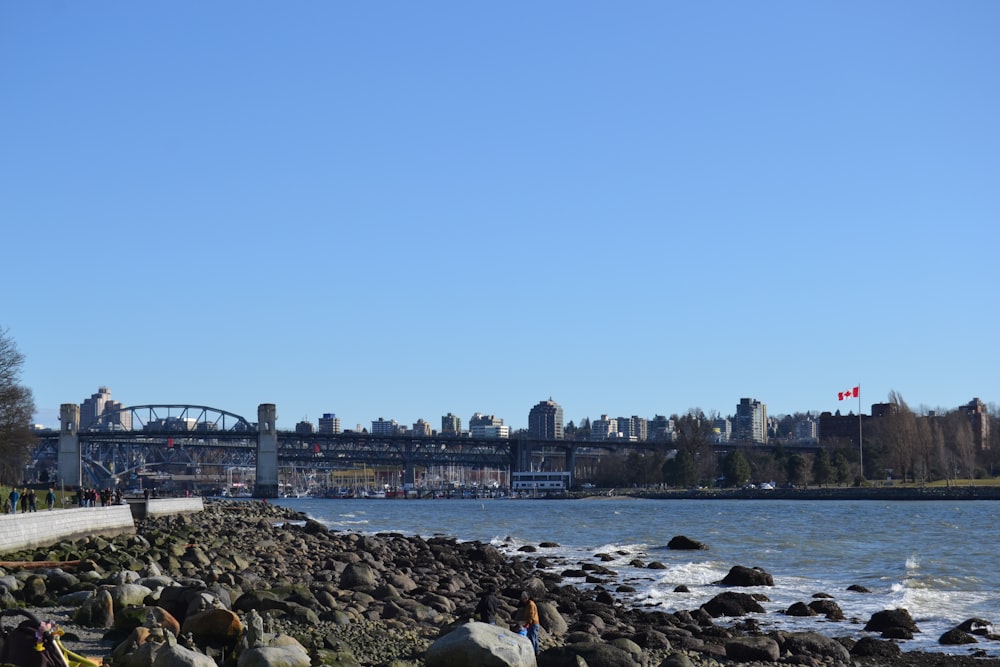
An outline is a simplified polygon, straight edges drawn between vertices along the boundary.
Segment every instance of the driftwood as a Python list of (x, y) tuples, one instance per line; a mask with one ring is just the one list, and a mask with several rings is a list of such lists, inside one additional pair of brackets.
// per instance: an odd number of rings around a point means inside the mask
[(21, 568), (26, 569), (49, 568), (68, 566), (76, 566), (80, 564), (81, 560), (68, 560), (66, 561), (0, 561), (0, 567), (7, 568)]

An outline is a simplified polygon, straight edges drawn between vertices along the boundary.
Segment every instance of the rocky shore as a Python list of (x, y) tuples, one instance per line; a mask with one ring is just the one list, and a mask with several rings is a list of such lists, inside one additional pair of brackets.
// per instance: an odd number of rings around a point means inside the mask
[[(137, 523), (137, 535), (111, 539), (93, 538), (0, 556), (0, 608), (27, 608), (42, 620), (56, 621), (64, 631), (63, 642), (71, 651), (118, 666), (237, 664), (241, 667), (296, 665), (410, 667), (444, 665), (531, 665), (543, 667), (702, 667), (789, 664), (817, 666), (1000, 666), (981, 648), (1000, 644), (988, 620), (971, 619), (946, 638), (955, 654), (901, 652), (894, 639), (918, 630), (904, 610), (887, 610), (867, 620), (865, 637), (857, 641), (837, 632), (836, 590), (795, 605), (784, 613), (817, 617), (817, 632), (762, 632), (748, 612), (761, 611), (756, 596), (740, 592), (745, 585), (767, 585), (768, 573), (735, 564), (715, 599), (698, 608), (667, 613), (627, 608), (616, 598), (617, 589), (597, 553), (593, 562), (560, 562), (545, 556), (545, 543), (509, 558), (491, 545), (439, 536), (427, 538), (387, 533), (372, 536), (333, 531), (288, 509), (258, 502), (211, 502), (200, 514), (146, 519)], [(515, 633), (521, 591), (529, 591), (537, 603), (542, 627), (539, 656), (530, 655), (530, 643)], [(471, 621), (485, 589), (494, 588), (500, 599), (496, 627)], [(680, 541), (671, 548), (698, 548), (698, 543)]]

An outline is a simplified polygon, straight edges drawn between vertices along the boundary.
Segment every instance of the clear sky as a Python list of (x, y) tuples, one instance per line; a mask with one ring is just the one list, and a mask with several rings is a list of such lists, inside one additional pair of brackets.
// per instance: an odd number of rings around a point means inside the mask
[(542, 2), (52, 2), (0, 2), (0, 322), (26, 358), (21, 381), (34, 391), (40, 424), (57, 425), (59, 404), (82, 401), (104, 384), (126, 405), (185, 403), (210, 406), (255, 419), (258, 403), (276, 403), (280, 429), (333, 411), (347, 429), (382, 417), (410, 425), (421, 417), (439, 428), (441, 414), (496, 414), (514, 429), (526, 427), (529, 408), (550, 396), (564, 407), (565, 419), (682, 413), (694, 407), (731, 415), (741, 397), (758, 398), (774, 414), (858, 408), (836, 400), (836, 392), (861, 383), (864, 409), (896, 390), (914, 407), (953, 408), (975, 397), (1000, 403), (1000, 3), (993, 1)]

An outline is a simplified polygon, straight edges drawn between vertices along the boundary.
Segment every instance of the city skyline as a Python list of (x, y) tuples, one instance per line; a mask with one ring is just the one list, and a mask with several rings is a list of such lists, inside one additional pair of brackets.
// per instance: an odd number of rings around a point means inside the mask
[(445, 413), (501, 415), (513, 429), (526, 428), (529, 407), (551, 395), (574, 423), (586, 416), (730, 411), (742, 396), (766, 402), (769, 415), (844, 409), (835, 393), (861, 384), (864, 409), (896, 390), (914, 407), (953, 408), (975, 397), (1000, 402), (1000, 347), (989, 342), (1000, 323), (993, 292), (1000, 283), (1000, 111), (999, 3), (771, 3), (764, 5), (637, 2), (622, 6), (591, 2), (356, 5), (305, 0), (293, 8), (222, 1), (206, 5), (137, 4), (113, 0), (102, 3), (0, 3), (0, 139), (0, 216), (5, 228), (0, 323), (25, 356), (21, 383), (33, 391), (40, 424), (57, 424), (59, 404), (79, 401), (104, 384), (133, 404), (191, 403), (253, 416), (259, 403), (275, 403), (282, 428), (335, 411), (352, 425), (382, 416), (409, 424)]
[[(301, 422), (308, 422), (319, 432), (332, 432), (334, 422), (338, 431), (366, 431), (385, 434), (389, 424), (411, 430), (415, 425), (443, 432), (443, 423), (458, 418), (460, 431), (468, 432), (476, 418), (489, 425), (495, 419), (511, 432), (522, 430), (531, 431), (531, 414), (546, 406), (551, 406), (550, 427), (553, 416), (562, 415), (561, 427), (573, 422), (578, 428), (585, 418), (593, 422), (610, 417), (611, 421), (636, 417), (649, 421), (658, 416), (666, 417), (681, 416), (688, 411), (668, 411), (645, 415), (634, 413), (584, 415), (577, 419), (566, 418), (564, 406), (550, 397), (538, 402), (528, 410), (524, 426), (510, 425), (510, 417), (480, 410), (475, 411), (466, 417), (450, 411), (436, 416), (424, 415), (408, 420), (382, 414), (362, 421), (348, 420), (340, 413), (332, 411), (323, 412), (317, 417), (300, 419), (292, 423), (282, 421), (279, 414), (277, 422), (280, 431), (295, 431)], [(763, 439), (769, 421), (797, 414), (818, 418), (823, 412), (846, 415), (858, 415), (858, 401), (863, 397), (860, 390), (850, 397), (838, 398), (841, 408), (826, 410), (797, 410), (787, 413), (768, 413), (767, 402), (751, 397), (741, 397), (730, 412), (711, 410), (704, 410), (706, 417), (731, 420), (734, 437), (759, 441)], [(109, 410), (127, 408), (139, 405), (202, 405), (178, 403), (141, 403), (123, 402), (115, 395), (110, 387), (100, 386), (97, 391), (78, 403), (81, 407), (81, 425), (99, 417), (106, 404)], [(930, 407), (910, 404), (911, 409), (919, 413), (936, 412), (943, 414), (956, 410), (968, 404), (968, 400), (954, 406), (942, 406)], [(861, 414), (870, 416), (872, 404), (885, 404), (887, 401), (872, 401), (861, 405)], [(256, 421), (256, 407), (252, 413), (233, 412), (251, 422)], [(206, 405), (203, 407), (232, 412), (221, 405)], [(57, 418), (54, 424), (38, 423), (44, 427), (58, 429), (59, 423)], [(989, 401), (983, 401), (984, 406), (989, 407), (996, 413), (997, 406)], [(978, 396), (972, 396), (970, 400), (983, 400)], [(750, 420), (741, 425), (743, 418)], [(552, 437), (553, 431), (544, 437)], [(329, 426), (323, 428), (324, 420)]]

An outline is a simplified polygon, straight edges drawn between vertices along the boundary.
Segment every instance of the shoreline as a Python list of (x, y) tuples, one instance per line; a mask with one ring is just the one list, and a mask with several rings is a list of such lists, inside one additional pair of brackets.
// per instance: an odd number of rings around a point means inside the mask
[[(788, 640), (753, 633), (753, 616), (738, 618), (735, 629), (726, 628), (701, 609), (670, 614), (625, 608), (605, 589), (584, 590), (543, 569), (544, 556), (530, 553), (508, 557), (489, 545), (438, 536), (427, 539), (390, 533), (371, 535), (329, 529), (295, 509), (257, 502), (211, 501), (201, 514), (148, 519), (139, 523), (136, 537), (105, 540), (95, 538), (18, 553), (22, 560), (67, 560), (65, 570), (87, 578), (98, 589), (119, 590), (123, 581), (171, 583), (167, 591), (201, 582), (202, 589), (223, 591), (238, 614), (255, 608), (272, 617), (276, 630), (296, 638), (320, 663), (337, 665), (329, 654), (331, 642), (357, 659), (353, 664), (401, 667), (422, 665), (428, 648), (441, 635), (469, 621), (482, 590), (490, 585), (499, 591), (503, 601), (498, 621), (511, 628), (520, 590), (533, 590), (543, 611), (543, 653), (537, 664), (546, 667), (546, 656), (583, 644), (635, 644), (650, 667), (666, 665), (671, 656), (683, 656), (689, 666), (777, 665), (779, 660), (736, 660), (726, 656), (730, 644)], [(891, 640), (867, 639), (865, 644), (884, 653), (868, 655), (851, 653), (850, 662), (838, 662), (832, 655), (844, 655), (862, 643), (837, 638), (846, 628), (830, 625), (820, 616), (813, 636), (830, 636), (825, 655), (814, 655), (812, 664), (884, 666), (998, 666), (1000, 659), (972, 656), (973, 648), (954, 646), (955, 653), (901, 652)], [(50, 607), (20, 590), (18, 602), (31, 608), (44, 621), (59, 608), (59, 621), (68, 632), (79, 632), (80, 644), (65, 642), (72, 651), (110, 650), (122, 637), (121, 631), (108, 640), (104, 630), (85, 629), (66, 621), (72, 613), (66, 606)], [(50, 579), (51, 599), (64, 601), (71, 590), (56, 596), (55, 574), (34, 570)], [(782, 648), (806, 660), (806, 648)], [(74, 554), (85, 566), (70, 566), (69, 556)], [(161, 590), (159, 604), (168, 607)], [(599, 567), (588, 572), (600, 577)]]

